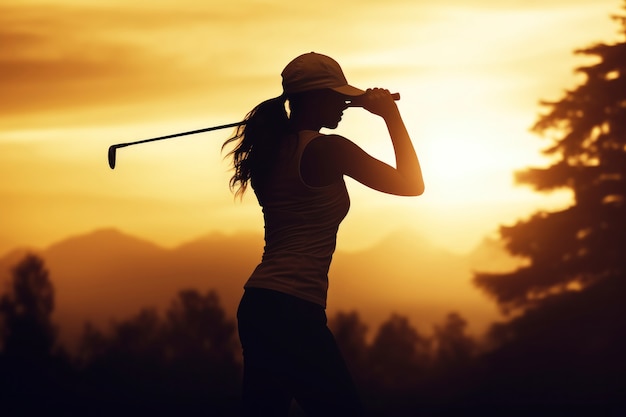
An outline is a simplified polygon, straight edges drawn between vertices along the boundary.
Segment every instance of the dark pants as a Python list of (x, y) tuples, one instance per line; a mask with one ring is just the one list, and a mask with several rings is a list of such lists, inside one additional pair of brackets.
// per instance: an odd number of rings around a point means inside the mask
[(237, 315), (238, 319), (239, 335), (243, 349), (244, 366), (243, 385), (243, 415), (247, 417), (254, 416), (273, 417), (288, 416), (291, 400), (295, 399), (308, 416), (363, 416), (361, 404), (354, 384), (332, 334), (328, 328), (325, 311), (322, 306), (279, 292), (261, 289), (247, 289), (240, 303)]

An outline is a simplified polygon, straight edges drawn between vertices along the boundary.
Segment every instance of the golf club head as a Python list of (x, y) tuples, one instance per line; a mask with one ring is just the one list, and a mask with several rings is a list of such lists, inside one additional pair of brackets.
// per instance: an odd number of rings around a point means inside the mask
[(111, 169), (114, 169), (116, 164), (116, 152), (117, 146), (113, 145), (109, 147), (108, 152), (108, 163)]

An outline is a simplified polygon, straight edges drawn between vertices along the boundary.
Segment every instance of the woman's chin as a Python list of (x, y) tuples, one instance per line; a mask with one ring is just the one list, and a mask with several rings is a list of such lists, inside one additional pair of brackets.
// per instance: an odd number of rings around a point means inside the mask
[(336, 129), (341, 121), (341, 117), (340, 119), (334, 122), (324, 125), (325, 128), (330, 129)]

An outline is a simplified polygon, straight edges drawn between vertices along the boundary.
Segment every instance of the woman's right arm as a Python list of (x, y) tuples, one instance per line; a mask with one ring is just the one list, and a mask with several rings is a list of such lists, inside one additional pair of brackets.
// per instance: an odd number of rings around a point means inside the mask
[(396, 163), (394, 167), (373, 157), (352, 142), (340, 136), (332, 135), (328, 136), (326, 143), (326, 158), (338, 173), (346, 175), (371, 188), (383, 192), (396, 195), (414, 196), (421, 195), (425, 188), (420, 164), (408, 133), (398, 109), (389, 91), (380, 89), (369, 90), (365, 96), (359, 99), (359, 104), (372, 113), (380, 116), (385, 120), (391, 139), (394, 150)]

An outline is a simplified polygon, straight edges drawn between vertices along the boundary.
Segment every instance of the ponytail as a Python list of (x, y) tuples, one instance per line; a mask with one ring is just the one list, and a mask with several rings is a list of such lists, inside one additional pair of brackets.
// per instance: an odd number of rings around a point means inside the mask
[(234, 173), (229, 182), (230, 189), (235, 192), (235, 196), (243, 197), (249, 183), (259, 183), (263, 182), (274, 165), (278, 156), (281, 144), (289, 131), (289, 119), (285, 107), (286, 97), (282, 95), (261, 103), (248, 113), (242, 124), (236, 129), (235, 134), (224, 142), (222, 150), (229, 145), (236, 142), (236, 146), (226, 156), (232, 156)]

